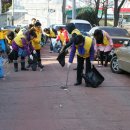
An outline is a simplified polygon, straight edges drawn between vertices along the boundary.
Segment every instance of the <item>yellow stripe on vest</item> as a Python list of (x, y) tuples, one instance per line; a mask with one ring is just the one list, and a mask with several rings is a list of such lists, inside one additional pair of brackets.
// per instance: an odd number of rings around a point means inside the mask
[(103, 42), (104, 47), (105, 46), (109, 45), (109, 40), (107, 39), (106, 32), (104, 33)]
[(76, 51), (77, 55), (81, 56), (79, 57), (88, 58), (90, 55), (90, 50), (92, 43), (92, 38), (86, 36), (85, 39), (84, 47), (85, 51), (85, 54), (83, 55), (79, 54), (78, 49), (78, 45), (76, 45)]
[(20, 47), (24, 47), (23, 46), (21, 38), (25, 38), (25, 36), (23, 35), (17, 35), (14, 39), (15, 43)]

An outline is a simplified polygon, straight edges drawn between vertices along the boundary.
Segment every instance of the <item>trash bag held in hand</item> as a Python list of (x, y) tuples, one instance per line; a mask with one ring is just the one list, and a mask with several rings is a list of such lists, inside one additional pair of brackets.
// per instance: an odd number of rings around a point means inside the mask
[(65, 56), (67, 55), (68, 51), (66, 50), (64, 51), (63, 51), (60, 53), (59, 54), (57, 58), (58, 61), (63, 68), (65, 65)]
[(102, 73), (98, 73), (100, 72), (93, 66), (91, 69), (91, 71), (87, 73), (82, 75), (84, 79), (86, 84), (90, 84), (91, 86), (95, 88), (99, 86), (104, 80), (104, 77), (100, 74)]
[(29, 58), (28, 61), (28, 62), (30, 65), (33, 71), (36, 71), (37, 67), (37, 65), (38, 59), (37, 61), (38, 57), (37, 59), (37, 54), (33, 54), (33, 60)]

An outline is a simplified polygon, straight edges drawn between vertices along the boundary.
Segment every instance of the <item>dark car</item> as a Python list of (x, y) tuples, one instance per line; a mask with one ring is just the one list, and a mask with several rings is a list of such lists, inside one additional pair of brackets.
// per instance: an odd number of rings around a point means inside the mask
[(95, 30), (98, 29), (103, 30), (107, 32), (108, 32), (108, 33), (111, 37), (113, 41), (114, 45), (114, 48), (117, 48), (123, 46), (123, 43), (126, 41), (130, 40), (130, 35), (126, 29), (121, 28), (117, 27), (103, 26), (97, 26), (95, 27), (94, 27), (87, 33), (91, 36), (93, 36)]

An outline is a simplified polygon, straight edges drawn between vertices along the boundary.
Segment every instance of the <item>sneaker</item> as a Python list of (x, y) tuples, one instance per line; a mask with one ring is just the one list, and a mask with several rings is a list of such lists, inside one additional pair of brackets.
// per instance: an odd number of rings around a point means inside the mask
[(28, 69), (26, 68), (21, 68), (21, 71), (28, 71)]
[(81, 85), (81, 83), (79, 82), (77, 82), (73, 85), (76, 86)]

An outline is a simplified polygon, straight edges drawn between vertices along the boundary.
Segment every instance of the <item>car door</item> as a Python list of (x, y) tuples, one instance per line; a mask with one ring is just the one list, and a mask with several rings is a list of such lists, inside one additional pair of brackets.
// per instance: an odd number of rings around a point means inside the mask
[(128, 72), (130, 72), (130, 66), (129, 68), (130, 64), (130, 40), (127, 46), (120, 47), (119, 50), (120, 51), (117, 51), (118, 62), (119, 64), (119, 68)]

